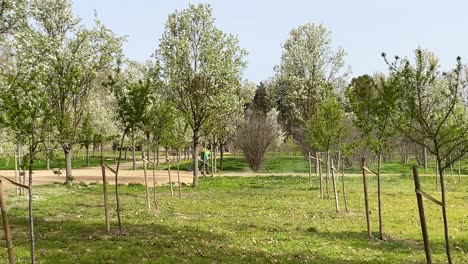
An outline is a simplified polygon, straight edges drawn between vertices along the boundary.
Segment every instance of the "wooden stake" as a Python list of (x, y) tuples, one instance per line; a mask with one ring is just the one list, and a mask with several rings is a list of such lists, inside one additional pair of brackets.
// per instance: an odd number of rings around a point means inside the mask
[(318, 168), (319, 184), (320, 194), (320, 198), (323, 199), (323, 180), (321, 168), (320, 155), (320, 153), (318, 152), (316, 152), (316, 163)]
[(413, 174), (416, 193), (416, 195), (418, 206), (421, 228), (424, 244), (425, 253), (426, 257), (426, 261), (428, 264), (432, 264), (431, 253), (429, 242), (429, 239), (427, 231), (426, 221), (422, 195), (417, 191), (421, 190), (419, 178), (418, 173), (417, 166), (413, 166)]
[[(336, 212), (339, 212), (339, 208), (338, 197), (336, 185), (335, 174), (333, 169), (331, 169), (331, 173), (333, 186), (334, 196), (335, 202), (335, 206)], [(331, 168), (334, 168), (334, 162), (332, 158), (331, 161)]]
[(348, 212), (347, 201), (345, 190), (345, 185), (344, 176), (345, 178), (344, 169), (344, 165), (342, 165), (341, 172), (342, 176), (341, 179), (342, 177), (342, 182), (343, 196), (345, 208), (345, 212)]
[(309, 173), (309, 186), (312, 190), (311, 174), (312, 175), (311, 159), (311, 154), (312, 153), (308, 152), (308, 157)]
[(381, 193), (381, 170), (382, 154), (379, 153), (378, 158), (377, 180), (378, 194), (378, 208), (379, 228), (379, 239), (381, 240), (385, 239), (383, 237), (383, 232), (382, 213)]
[(6, 245), (8, 253), (9, 262), (10, 264), (14, 264), (15, 262), (12, 243), (10, 228), (9, 227), (7, 213), (4, 199), (3, 194), (3, 189), (2, 182), (0, 179), (0, 206), (2, 217), (2, 221), (5, 235)]
[(169, 183), (170, 187), (171, 197), (174, 197), (173, 188), (171, 175), (170, 164), (168, 159), (166, 160), (167, 164), (168, 172)]
[(101, 154), (101, 166), (102, 170), (103, 190), (103, 194), (104, 206), (105, 220), (106, 232), (109, 233), (110, 233), (110, 226), (108, 208), (108, 202), (107, 183), (106, 172), (104, 164), (104, 158)]
[(156, 157), (158, 156), (156, 155), (159, 149), (155, 149), (155, 154), (153, 158), (153, 201), (156, 210), (159, 210), (158, 203), (157, 204), (156, 187), (156, 175), (155, 170), (157, 162), (158, 162)]
[(363, 182), (363, 186), (365, 203), (366, 219), (367, 227), (368, 237), (372, 237), (371, 229), (370, 214), (369, 209), (368, 194), (367, 181), (366, 174), (366, 170), (364, 169), (366, 166), (366, 161), (364, 157), (362, 159), (362, 166)]
[(180, 173), (179, 162), (177, 162), (177, 172), (178, 184), (179, 198), (181, 198), (181, 188)]
[[(15, 163), (15, 182), (19, 182), (18, 179), (18, 161), (17, 150), (14, 151), (15, 155), (14, 161)], [(14, 187), (16, 188), (16, 196), (18, 196), (20, 192), (20, 190), (18, 186)]]
[(151, 205), (150, 200), (149, 189), (147, 175), (147, 162), (145, 156), (145, 152), (143, 148), (142, 150), (144, 173), (145, 189), (146, 197), (147, 209), (150, 210), (151, 210)]
[(436, 169), (435, 180), (436, 190), (438, 190), (438, 178), (439, 168), (437, 160), (436, 161)]

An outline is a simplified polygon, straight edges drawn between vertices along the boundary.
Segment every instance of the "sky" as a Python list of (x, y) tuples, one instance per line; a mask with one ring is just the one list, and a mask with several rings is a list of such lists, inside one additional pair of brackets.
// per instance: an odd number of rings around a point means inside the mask
[(192, 3), (209, 3), (212, 7), (217, 27), (226, 33), (237, 35), (241, 46), (249, 53), (247, 57), (248, 65), (244, 73), (245, 78), (255, 83), (266, 80), (274, 75), (274, 66), (279, 65), (282, 52), (282, 45), (287, 39), (290, 30), (306, 23), (324, 24), (332, 33), (333, 48), (342, 47), (347, 53), (345, 60), (352, 70), (351, 77), (379, 72), (387, 72), (387, 68), (381, 56), (382, 51), (390, 56), (411, 57), (415, 48), (420, 47), (434, 51), (439, 58), (443, 70), (454, 68), (457, 56), (461, 56), (468, 63), (468, 1), (402, 0), (383, 1), (375, 0), (286, 0), (198, 0), (74, 0), (73, 7), (75, 15), (82, 18), (85, 25), (92, 25), (95, 11), (102, 22), (119, 35), (127, 35), (127, 41), (124, 46), (124, 53), (128, 58), (144, 62), (153, 54), (157, 47), (168, 15), (176, 10), (182, 10)]

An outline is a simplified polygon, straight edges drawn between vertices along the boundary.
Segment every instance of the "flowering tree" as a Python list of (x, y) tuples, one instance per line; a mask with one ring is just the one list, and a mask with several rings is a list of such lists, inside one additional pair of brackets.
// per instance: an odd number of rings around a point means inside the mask
[(440, 178), (442, 209), (446, 247), (448, 262), (452, 264), (449, 239), (446, 200), (445, 175), (444, 171), (468, 152), (468, 110), (464, 96), (467, 91), (467, 86), (466, 72), (462, 65), (460, 57), (458, 57), (456, 67), (448, 73), (441, 73), (437, 57), (432, 53), (418, 48), (415, 52), (415, 62), (413, 63), (406, 59), (395, 58), (393, 62), (388, 61), (385, 54), (382, 54), (390, 69), (390, 73), (394, 79), (393, 85), (385, 86), (387, 104), (391, 106), (391, 115), (392, 121), (398, 131), (414, 142), (424, 147), (436, 157)]
[(303, 139), (308, 138), (299, 136), (305, 129), (305, 124), (312, 119), (317, 110), (317, 104), (330, 85), (334, 90), (344, 87), (345, 80), (349, 72), (345, 67), (344, 57), (346, 54), (343, 49), (332, 50), (331, 32), (322, 25), (317, 25), (308, 23), (293, 29), (289, 32), (289, 37), (283, 46), (283, 52), (280, 65), (277, 69), (277, 74), (273, 94), (280, 113), (280, 119), (287, 132), (293, 135), (301, 144), (304, 149), (306, 144)]
[(35, 24), (31, 27), (41, 39), (41, 45), (47, 47), (47, 52), (42, 55), (48, 67), (43, 82), (49, 103), (53, 110), (52, 115), (53, 122), (57, 131), (55, 138), (61, 145), (65, 155), (66, 163), (66, 182), (70, 180), (72, 175), (71, 170), (72, 147), (77, 142), (79, 128), (82, 123), (90, 92), (98, 79), (101, 73), (112, 70), (121, 56), (121, 49), (122, 39), (117, 37), (96, 19), (94, 29), (86, 29), (79, 25), (79, 20), (73, 16), (70, 0), (45, 0), (43, 1), (33, 1), (31, 13)]
[(194, 168), (193, 186), (198, 186), (198, 149), (200, 133), (208, 124), (213, 115), (218, 111), (226, 111), (236, 99), (236, 90), (239, 84), (242, 71), (245, 66), (244, 57), (246, 52), (240, 48), (236, 37), (225, 34), (214, 25), (214, 20), (210, 5), (190, 5), (187, 9), (173, 13), (168, 18), (157, 55), (160, 60), (163, 74), (166, 84), (166, 91), (167, 97), (182, 114), (192, 131)]

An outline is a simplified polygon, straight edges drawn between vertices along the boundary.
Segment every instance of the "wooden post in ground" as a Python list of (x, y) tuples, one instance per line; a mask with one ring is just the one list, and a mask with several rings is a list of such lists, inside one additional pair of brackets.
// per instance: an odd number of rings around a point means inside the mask
[(311, 159), (311, 154), (312, 153), (308, 152), (308, 157), (309, 173), (309, 186), (312, 190), (311, 174), (312, 174)]
[(341, 171), (342, 176), (341, 179), (342, 177), (342, 182), (343, 196), (345, 208), (345, 212), (348, 212), (347, 201), (345, 189), (345, 185), (344, 176), (345, 178), (344, 170), (344, 166), (342, 166)]
[(328, 150), (327, 154), (326, 167), (326, 179), (325, 177), (326, 185), (326, 191), (327, 199), (331, 198), (330, 197), (329, 192), (329, 182), (330, 166), (330, 153)]
[(323, 199), (323, 180), (321, 168), (320, 156), (319, 152), (316, 152), (316, 160), (318, 169), (319, 183), (320, 194), (320, 198)]
[(105, 168), (104, 163), (104, 158), (101, 154), (101, 167), (102, 171), (103, 189), (103, 196), (104, 206), (105, 220), (106, 232), (109, 233), (110, 233), (110, 226), (108, 208), (108, 200), (107, 185), (107, 181)]
[(365, 203), (365, 209), (367, 229), (368, 237), (370, 237), (372, 236), (371, 229), (370, 214), (369, 210), (368, 191), (367, 185), (366, 170), (363, 168), (366, 168), (366, 161), (364, 157), (362, 159), (362, 164), (363, 183), (363, 187)]
[(167, 158), (166, 162), (167, 162), (168, 173), (169, 183), (170, 187), (171, 197), (174, 197), (173, 187), (172, 182), (171, 173), (169, 160)]
[(335, 206), (336, 212), (339, 212), (339, 208), (338, 197), (336, 185), (335, 174), (333, 167), (334, 169), (334, 162), (332, 158), (331, 160), (331, 172), (333, 187), (334, 194)]
[(153, 158), (153, 192), (153, 200), (155, 207), (156, 210), (159, 210), (158, 203), (157, 204), (156, 187), (156, 174), (155, 170), (157, 161), (157, 157), (156, 153), (159, 151), (156, 149), (155, 149), (155, 154)]
[[(18, 156), (17, 156), (18, 154), (16, 148), (14, 152), (15, 156), (14, 158), (15, 166), (15, 182), (19, 182), (18, 179)], [(18, 196), (20, 192), (20, 188), (17, 186), (15, 186), (16, 192), (16, 196)]]
[[(150, 200), (149, 189), (147, 175), (147, 163), (148, 163), (145, 156), (145, 152), (143, 148), (142, 149), (143, 165), (144, 169), (144, 173), (145, 189), (146, 198), (147, 208), (149, 210), (151, 210), (151, 205)], [(148, 158), (149, 160), (149, 156), (148, 154)]]
[(0, 179), (0, 207), (2, 216), (2, 220), (5, 236), (7, 250), (8, 254), (9, 262), (10, 264), (14, 264), (15, 262), (12, 243), (11, 234), (8, 222), (8, 220), (5, 203), (3, 195), (3, 189), (2, 182)]
[(379, 229), (379, 239), (381, 240), (385, 239), (383, 237), (383, 231), (382, 212), (381, 193), (381, 169), (382, 155), (383, 154), (379, 153), (378, 158), (378, 166), (377, 175), (378, 195), (378, 209)]
[(460, 184), (461, 180), (461, 157), (458, 161), (458, 181)]
[(421, 228), (424, 244), (425, 253), (426, 257), (426, 261), (428, 264), (432, 264), (431, 253), (430, 247), (429, 244), (429, 239), (428, 235), (427, 230), (425, 215), (422, 195), (418, 192), (421, 189), (420, 184), (418, 173), (417, 166), (413, 166), (413, 175), (416, 193), (416, 195), (418, 206)]
[(179, 198), (181, 198), (181, 186), (180, 175), (179, 160), (177, 163), (177, 170), (178, 186)]

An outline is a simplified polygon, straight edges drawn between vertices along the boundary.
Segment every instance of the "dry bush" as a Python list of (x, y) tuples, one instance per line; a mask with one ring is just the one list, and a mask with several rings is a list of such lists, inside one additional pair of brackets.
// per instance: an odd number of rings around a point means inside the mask
[(279, 138), (282, 137), (282, 131), (276, 120), (277, 120), (277, 114), (273, 111), (266, 115), (262, 113), (253, 113), (247, 122), (238, 129), (236, 136), (236, 143), (243, 152), (246, 159), (250, 167), (254, 171), (258, 171), (263, 163), (265, 154), (269, 147), (270, 147), (277, 143)]

